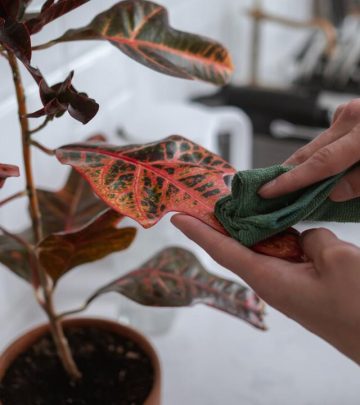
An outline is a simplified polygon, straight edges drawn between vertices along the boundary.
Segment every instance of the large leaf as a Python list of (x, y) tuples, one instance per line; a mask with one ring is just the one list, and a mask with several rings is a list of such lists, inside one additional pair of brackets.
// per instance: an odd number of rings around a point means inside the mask
[(88, 225), (78, 231), (72, 232), (64, 232), (48, 236), (38, 245), (37, 249), (41, 265), (46, 269), (48, 276), (49, 274), (55, 283), (66, 273), (77, 266), (99, 260), (111, 254), (128, 248), (135, 238), (136, 232), (136, 228), (123, 228), (117, 229), (117, 225), (124, 217), (120, 214), (110, 209), (96, 218)]
[(65, 274), (77, 266), (99, 260), (110, 254), (123, 250), (130, 246), (136, 235), (136, 228), (122, 228), (118, 229), (117, 226), (124, 217), (113, 210), (109, 209), (76, 231), (54, 233), (46, 237), (38, 244), (29, 249), (30, 243), (32, 240), (32, 231), (28, 230), (18, 235), (12, 235), (8, 233), (0, 236), (0, 262), (16, 274), (22, 278), (29, 282), (33, 282), (31, 263), (29, 259), (29, 251), (36, 255), (40, 263), (55, 283)]
[(120, 213), (134, 219), (146, 228), (153, 226), (167, 213), (173, 211), (183, 212), (198, 218), (216, 229), (223, 231), (222, 227), (214, 216), (214, 205), (219, 198), (228, 194), (229, 190), (224, 181), (224, 176), (234, 175), (235, 171), (230, 165), (221, 158), (198, 145), (180, 136), (172, 136), (161, 141), (144, 145), (116, 146), (104, 144), (84, 143), (65, 146), (56, 151), (57, 158), (64, 164), (68, 164), (75, 168), (89, 183), (93, 189), (107, 204)]
[[(37, 190), (41, 212), (44, 232), (46, 236), (53, 233), (64, 232), (71, 232), (80, 229), (94, 218), (107, 209), (108, 207), (104, 202), (95, 195), (92, 189), (82, 176), (78, 174), (75, 170), (71, 170), (70, 174), (63, 188), (55, 192), (44, 190)], [(89, 142), (97, 141), (102, 142), (105, 138), (101, 136), (89, 138)]]
[(43, 49), (60, 42), (79, 40), (107, 40), (127, 55), (138, 62), (152, 69), (165, 74), (186, 79), (198, 79), (217, 84), (223, 84), (227, 83), (233, 70), (231, 59), (226, 49), (218, 43), (203, 37), (175, 30), (169, 24), (168, 14), (165, 8), (157, 4), (143, 0), (130, 0), (119, 2), (108, 10), (100, 14), (88, 25), (82, 28), (67, 31), (64, 35), (44, 45), (33, 49)]
[(16, 235), (12, 235), (8, 233), (4, 234), (0, 234), (0, 262), (20, 277), (29, 282), (33, 281), (32, 280), (32, 275), (29, 257), (29, 250), (26, 245), (26, 241), (31, 240), (31, 232), (26, 231), (21, 234)]
[(105, 293), (114, 292), (121, 294), (142, 305), (158, 307), (183, 307), (201, 303), (213, 307), (244, 320), (258, 328), (265, 329), (263, 318), (264, 312), (264, 306), (262, 302), (252, 291), (238, 283), (221, 278), (207, 272), (202, 265), (192, 253), (182, 248), (173, 247), (165, 249), (134, 271), (102, 288), (91, 297), (90, 302), (97, 297)]
[(2, 188), (7, 178), (12, 177), (19, 177), (20, 173), (19, 172), (19, 168), (16, 166), (4, 164), (0, 164), (0, 188)]
[(75, 9), (91, 0), (47, 0), (44, 4), (40, 13), (26, 22), (27, 27), (30, 33), (33, 34), (38, 32), (47, 24)]

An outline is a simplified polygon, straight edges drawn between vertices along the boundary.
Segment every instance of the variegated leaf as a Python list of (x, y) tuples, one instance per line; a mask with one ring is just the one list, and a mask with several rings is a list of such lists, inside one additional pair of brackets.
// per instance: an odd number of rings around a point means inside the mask
[(69, 164), (79, 172), (89, 183), (95, 192), (111, 207), (118, 212), (135, 220), (146, 228), (153, 226), (167, 213), (173, 211), (182, 212), (198, 218), (215, 228), (223, 232), (223, 228), (216, 219), (214, 213), (214, 205), (219, 198), (228, 194), (229, 190), (224, 181), (224, 177), (232, 175), (236, 172), (230, 165), (221, 158), (189, 140), (179, 136), (172, 136), (161, 141), (143, 145), (115, 146), (102, 143), (98, 145), (91, 143), (75, 144), (62, 147), (56, 151), (57, 158), (64, 164)]
[(96, 218), (88, 225), (78, 231), (70, 232), (65, 232), (49, 235), (38, 245), (37, 250), (40, 262), (43, 267), (55, 283), (66, 273), (77, 266), (99, 260), (111, 254), (128, 248), (135, 238), (136, 232), (136, 228), (122, 228), (118, 229), (116, 226), (124, 217), (109, 208), (105, 213)]
[(7, 178), (12, 177), (19, 177), (20, 173), (19, 174), (19, 169), (17, 166), (4, 164), (0, 164), (0, 188), (2, 188)]
[(57, 43), (78, 40), (107, 40), (131, 58), (148, 67), (164, 74), (186, 79), (198, 79), (221, 85), (229, 81), (233, 68), (232, 62), (228, 52), (221, 44), (203, 37), (175, 30), (169, 24), (169, 17), (165, 8), (153, 2), (142, 0), (129, 0), (119, 2), (111, 8), (95, 17), (90, 24), (82, 28), (67, 31), (64, 35), (44, 45), (33, 48), (36, 49), (43, 49)]
[(89, 302), (100, 295), (111, 292), (117, 292), (142, 305), (158, 307), (180, 307), (189, 306), (201, 303), (213, 307), (244, 320), (260, 329), (265, 329), (264, 319), (264, 304), (252, 291), (238, 283), (221, 278), (207, 272), (195, 256), (190, 252), (182, 248), (172, 247), (160, 252), (136, 270), (113, 282), (96, 292)]
[(91, 0), (47, 0), (44, 4), (40, 13), (27, 21), (26, 24), (27, 28), (32, 35), (38, 32), (47, 24), (64, 15), (86, 3)]

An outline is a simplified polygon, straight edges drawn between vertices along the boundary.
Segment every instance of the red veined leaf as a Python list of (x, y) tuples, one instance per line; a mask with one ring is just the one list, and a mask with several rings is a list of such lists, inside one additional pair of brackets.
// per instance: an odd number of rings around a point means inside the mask
[(153, 226), (167, 213), (172, 211), (183, 212), (198, 218), (218, 230), (225, 232), (214, 214), (214, 205), (219, 198), (228, 194), (229, 190), (223, 177), (233, 175), (236, 171), (220, 157), (192, 142), (180, 136), (172, 136), (161, 141), (142, 145), (115, 146), (102, 143), (97, 145), (92, 143), (75, 144), (62, 147), (56, 151), (56, 155), (61, 163), (71, 165), (87, 180), (97, 195), (116, 211), (137, 221), (146, 228)]
[(46, 44), (33, 48), (37, 49), (44, 49), (57, 43), (78, 40), (107, 40), (131, 58), (152, 69), (168, 75), (186, 79), (198, 79), (222, 85), (229, 81), (233, 68), (230, 56), (226, 49), (220, 44), (206, 38), (173, 29), (169, 24), (169, 17), (166, 9), (158, 4), (143, 0), (126, 0), (118, 3), (108, 10), (96, 16), (90, 24), (82, 28), (67, 31), (64, 35)]
[(7, 178), (12, 177), (19, 177), (20, 173), (19, 174), (19, 169), (17, 166), (4, 164), (0, 164), (0, 188), (2, 188)]
[(287, 260), (291, 262), (297, 262), (299, 263), (304, 262), (305, 259), (304, 254), (300, 240), (300, 233), (291, 227), (290, 229), (259, 243), (252, 247), (254, 251), (265, 255)]
[(47, 0), (44, 4), (40, 13), (36, 16), (28, 20), (26, 24), (30, 33), (34, 34), (38, 32), (47, 24), (68, 13), (73, 10), (90, 1), (91, 0)]
[(201, 303), (218, 309), (243, 320), (260, 329), (265, 329), (264, 317), (264, 304), (254, 293), (246, 287), (238, 283), (221, 278), (207, 272), (197, 258), (190, 252), (182, 248), (172, 247), (161, 251), (139, 268), (119, 279), (98, 290), (89, 300), (88, 304), (100, 295), (111, 292), (117, 292), (140, 304), (155, 307), (184, 307)]
[(101, 214), (90, 223), (81, 229), (73, 232), (63, 232), (49, 235), (38, 245), (37, 250), (40, 262), (50, 277), (56, 282), (65, 274), (72, 269), (77, 266), (102, 259), (112, 253), (121, 251), (129, 247), (136, 235), (136, 229), (131, 227), (117, 229), (118, 223), (123, 219), (122, 215), (110, 209), (108, 209), (105, 213)]
[(13, 53), (22, 61), (26, 64), (30, 63), (32, 53), (30, 36), (28, 31), (24, 24), (15, 20), (11, 18), (4, 19), (0, 17), (0, 42), (4, 47), (4, 48)]
[(81, 228), (101, 213), (105, 211), (108, 207), (103, 201), (96, 196), (89, 185), (76, 171), (72, 170), (66, 183), (62, 189), (54, 192), (45, 190), (37, 190), (42, 218), (44, 234), (49, 235), (53, 233), (64, 232), (72, 232)]
[(52, 119), (55, 117), (61, 117), (65, 112), (69, 112), (72, 117), (84, 124), (87, 124), (97, 113), (99, 109), (99, 105), (94, 100), (90, 98), (84, 93), (80, 93), (73, 87), (72, 82), (74, 72), (71, 72), (65, 81), (54, 85), (50, 87), (39, 70), (28, 66), (30, 72), (38, 83), (43, 108), (27, 116), (31, 118), (37, 118), (42, 116), (46, 116)]

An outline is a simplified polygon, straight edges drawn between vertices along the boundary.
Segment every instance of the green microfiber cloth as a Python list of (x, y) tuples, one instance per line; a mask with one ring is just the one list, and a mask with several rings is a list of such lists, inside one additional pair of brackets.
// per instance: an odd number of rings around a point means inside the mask
[(269, 200), (261, 198), (258, 194), (258, 190), (265, 184), (292, 168), (277, 165), (269, 168), (244, 171), (236, 174), (232, 184), (232, 194), (221, 199), (216, 203), (215, 215), (232, 237), (246, 246), (250, 247), (257, 243), (285, 230), (303, 220), (314, 221), (347, 222), (360, 222), (360, 198), (340, 203), (333, 202), (328, 198), (331, 192), (345, 174), (343, 173), (296, 192), (284, 196)]

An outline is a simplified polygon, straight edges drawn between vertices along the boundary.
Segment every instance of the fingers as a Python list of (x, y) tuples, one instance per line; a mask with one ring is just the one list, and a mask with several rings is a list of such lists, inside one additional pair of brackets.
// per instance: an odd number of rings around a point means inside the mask
[(289, 296), (296, 291), (304, 289), (304, 286), (308, 284), (308, 275), (304, 269), (307, 265), (289, 263), (282, 260), (258, 254), (244, 247), (237, 241), (218, 232), (196, 219), (180, 214), (171, 217), (173, 224), (177, 227), (191, 239), (207, 251), (210, 256), (221, 265), (235, 273), (248, 283), (262, 298), (272, 305), (280, 307), (282, 303), (289, 301)]
[(344, 177), (341, 181), (335, 188), (331, 194), (329, 198), (335, 202), (341, 202), (348, 201), (352, 199), (360, 197), (360, 168), (356, 168)]
[(356, 99), (349, 103), (340, 106), (335, 113), (331, 127), (305, 146), (297, 151), (288, 159), (283, 163), (285, 166), (298, 165), (304, 162), (320, 149), (334, 142), (349, 133), (360, 121), (360, 99)]
[(343, 171), (354, 165), (360, 158), (360, 124), (353, 128), (349, 134), (333, 143), (324, 147), (318, 151), (303, 163), (263, 187), (259, 190), (259, 194), (264, 198), (272, 198), (290, 193), (316, 183), (327, 178)]
[(315, 229), (304, 232), (302, 236), (303, 240), (303, 248), (306, 255), (314, 264), (318, 274), (335, 274), (334, 271), (341, 276), (339, 277), (344, 277), (344, 272), (350, 269), (355, 264), (358, 272), (359, 268), (360, 258), (360, 249), (349, 243), (340, 240), (330, 231), (326, 229)]

